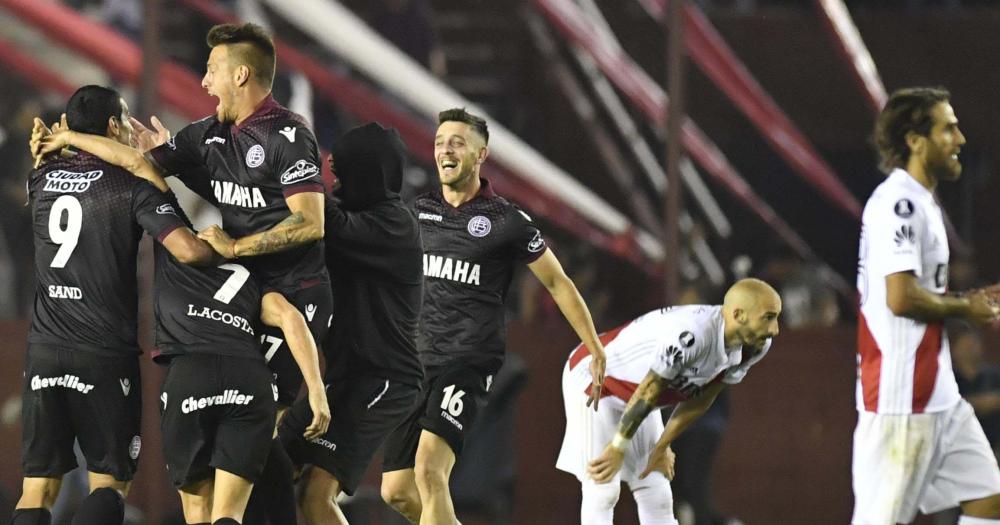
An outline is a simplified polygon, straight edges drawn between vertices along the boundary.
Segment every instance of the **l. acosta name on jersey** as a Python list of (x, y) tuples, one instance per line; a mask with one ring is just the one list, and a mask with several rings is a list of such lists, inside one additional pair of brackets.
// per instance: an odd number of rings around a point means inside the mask
[(226, 204), (239, 206), (249, 208), (265, 208), (267, 205), (259, 188), (242, 186), (229, 181), (223, 181), (211, 180), (210, 182), (213, 188), (215, 199), (221, 204)]
[(468, 284), (480, 285), (480, 264), (475, 264), (447, 257), (427, 254), (425, 252), (423, 261), (424, 275), (428, 277), (434, 277), (451, 280)]
[(226, 312), (207, 307), (197, 307), (192, 304), (188, 304), (188, 310), (186, 315), (190, 317), (198, 317), (220, 322), (227, 325), (237, 328), (251, 335), (255, 335), (251, 324), (246, 318)]

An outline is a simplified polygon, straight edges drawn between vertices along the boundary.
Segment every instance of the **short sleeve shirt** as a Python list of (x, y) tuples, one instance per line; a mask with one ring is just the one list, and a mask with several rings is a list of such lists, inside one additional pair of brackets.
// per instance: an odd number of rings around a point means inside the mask
[(547, 248), (544, 238), (530, 216), (502, 197), (494, 193), (488, 180), (482, 179), (482, 188), (476, 197), (456, 208), (447, 203), (439, 190), (419, 196), (415, 203), (423, 244), (424, 297), (421, 312), (418, 350), (425, 369), (443, 366), (459, 360), (492, 371), (499, 369), (505, 355), (506, 325), (504, 305), (515, 266), (530, 263), (542, 256)]
[[(223, 217), (224, 229), (233, 237), (242, 237), (270, 229), (291, 214), (284, 199), (301, 192), (324, 192), (317, 141), (302, 117), (282, 107), (269, 96), (254, 113), (239, 125), (220, 122), (214, 115), (188, 125), (166, 143), (150, 151), (152, 157), (167, 175), (178, 175), (186, 185), (202, 194), (209, 192), (210, 201), (217, 205)], [(241, 259), (261, 280), (264, 287), (291, 291), (307, 281), (328, 280), (323, 259), (322, 243), (318, 242), (276, 253)]]
[(135, 354), (139, 352), (136, 340), (137, 297), (136, 260), (138, 246), (143, 230), (160, 241), (175, 229), (185, 225), (166, 196), (148, 183), (87, 153), (78, 153), (72, 158), (57, 159), (32, 172), (28, 182), (32, 212), (35, 261), (36, 290), (29, 342), (66, 345), (102, 353)]

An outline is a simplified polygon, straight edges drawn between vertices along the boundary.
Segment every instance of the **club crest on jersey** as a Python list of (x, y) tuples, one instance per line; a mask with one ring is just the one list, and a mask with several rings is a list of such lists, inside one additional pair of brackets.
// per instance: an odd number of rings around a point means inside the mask
[(471, 218), (467, 226), (467, 230), (469, 234), (475, 237), (484, 237), (490, 233), (492, 225), (490, 219), (481, 215)]
[(897, 247), (901, 247), (906, 242), (911, 244), (915, 243), (915, 233), (912, 226), (904, 224), (894, 233), (894, 240)]
[(251, 168), (256, 168), (263, 164), (265, 157), (265, 150), (260, 144), (256, 144), (247, 151), (245, 162), (247, 166)]
[(303, 159), (297, 161), (283, 173), (280, 178), (281, 183), (287, 185), (311, 178), (317, 175), (319, 171), (318, 167), (314, 164)]
[(695, 342), (695, 337), (692, 332), (688, 331), (683, 331), (679, 337), (679, 341), (682, 346), (686, 348), (689, 348), (693, 346)]
[(129, 455), (132, 460), (136, 460), (139, 456), (141, 448), (141, 439), (139, 435), (134, 435), (130, 443), (129, 450)]
[(96, 181), (102, 177), (103, 171), (99, 170), (84, 172), (73, 172), (62, 170), (57, 170), (45, 174), (46, 182), (42, 190), (47, 192), (68, 193), (80, 193), (88, 190), (92, 182)]
[(894, 206), (894, 211), (896, 215), (902, 218), (908, 218), (913, 215), (914, 211), (914, 207), (913, 203), (908, 199), (904, 198), (897, 201)]
[(540, 251), (544, 248), (545, 244), (544, 240), (541, 235), (540, 231), (536, 231), (533, 237), (529, 242), (527, 246), (527, 250), (532, 253), (536, 253)]

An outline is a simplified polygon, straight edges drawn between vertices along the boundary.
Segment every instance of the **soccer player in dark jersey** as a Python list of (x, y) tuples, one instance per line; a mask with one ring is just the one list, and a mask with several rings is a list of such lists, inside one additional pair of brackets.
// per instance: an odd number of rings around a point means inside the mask
[[(11, 522), (16, 525), (46, 523), (64, 474), (77, 466), (72, 443), (77, 439), (86, 460), (91, 491), (110, 488), (126, 494), (134, 474), (141, 445), (139, 433), (141, 402), (136, 324), (137, 309), (136, 254), (144, 230), (183, 263), (211, 264), (217, 257), (209, 246), (196, 238), (177, 215), (171, 197), (130, 174), (87, 153), (79, 152), (49, 160), (31, 173), (28, 180), (34, 227), (36, 294), (30, 331), (23, 397), (23, 491)], [(66, 122), (71, 130), (101, 134), (127, 145), (132, 137), (127, 105), (115, 90), (98, 86), (86, 86), (76, 91), (67, 104)]]
[(326, 259), (331, 275), (334, 297), (334, 316), (325, 348), (329, 399), (334, 419), (327, 434), (310, 441), (301, 439), (302, 429), (309, 421), (309, 407), (299, 400), (281, 422), (281, 438), (296, 463), (313, 465), (302, 478), (300, 505), (308, 524), (347, 523), (334, 501), (341, 491), (353, 494), (373, 457), (388, 435), (412, 414), (420, 400), (420, 388), (423, 372), (416, 350), (417, 327), (422, 295), (422, 249), (416, 215), (399, 197), (406, 161), (405, 148), (396, 132), (374, 123), (352, 129), (334, 143), (330, 160), (339, 180), (338, 203), (328, 202), (326, 213)]
[(486, 400), (492, 382), (504, 359), (506, 326), (504, 304), (515, 264), (524, 263), (543, 284), (593, 357), (590, 369), (594, 387), (588, 404), (596, 405), (604, 379), (605, 355), (585, 303), (528, 215), (504, 198), (495, 194), (487, 179), (480, 178), (479, 171), (488, 154), (488, 133), (486, 121), (459, 108), (440, 112), (434, 149), (441, 189), (418, 197), (415, 204), (423, 239), (425, 284), (418, 339), (419, 354), (425, 369), (422, 406), (410, 421), (389, 438), (385, 454), (387, 459), (382, 488), (383, 498), (413, 523), (440, 524), (456, 522), (448, 485), (449, 476), (466, 434)]
[[(310, 414), (300, 431), (311, 440), (325, 432), (330, 417), (315, 344), (301, 313), (277, 292), (262, 293), (246, 267), (231, 263), (200, 269), (183, 266), (165, 250), (157, 248), (155, 292), (157, 362), (171, 364), (161, 398), (161, 408), (164, 452), (173, 481), (178, 488), (188, 521), (199, 524), (208, 519), (242, 519), (252, 485), (259, 479), (271, 443), (275, 420), (275, 405), (268, 400), (278, 395), (255, 335), (257, 312), (263, 324), (280, 328), (305, 379), (309, 394), (305, 402)], [(167, 192), (169, 188), (156, 169), (135, 150), (107, 138), (58, 129), (38, 141), (39, 155), (68, 146), (85, 149), (104, 159), (126, 159), (133, 173)], [(189, 404), (169, 405), (168, 398), (190, 400)], [(177, 214), (190, 226), (182, 211)], [(221, 405), (240, 405), (228, 409)]]
[(320, 373), (316, 348), (303, 315), (278, 292), (263, 294), (246, 266), (229, 263), (216, 267), (194, 268), (180, 264), (159, 246), (156, 250), (155, 294), (157, 361), (169, 365), (160, 396), (163, 449), (170, 476), (181, 497), (187, 523), (240, 524), (254, 483), (260, 479), (272, 442), (276, 411), (277, 392), (256, 335), (259, 321), (280, 329), (303, 373), (309, 392), (306, 406), (310, 407), (310, 419), (303, 430), (305, 439), (317, 438), (327, 430), (330, 414)]
[[(316, 140), (303, 118), (278, 104), (270, 95), (275, 67), (275, 50), (270, 36), (258, 25), (221, 24), (210, 29), (206, 40), (211, 50), (202, 86), (220, 101), (215, 114), (186, 126), (174, 137), (154, 118), (152, 131), (133, 119), (139, 151), (146, 151), (155, 166), (166, 176), (175, 174), (191, 189), (219, 207), (225, 229), (211, 226), (198, 234), (229, 260), (238, 258), (261, 282), (262, 288), (280, 292), (305, 315), (316, 343), (321, 346), (329, 325), (332, 307), (329, 279), (323, 258), (324, 200)], [(264, 327), (261, 336), (267, 347), (268, 364), (277, 377), (279, 392), (279, 415), (295, 400), (303, 379), (280, 332)], [(284, 451), (275, 445), (261, 489), (270, 490), (270, 483), (280, 482), (281, 502), (270, 501), (267, 506), (275, 522), (290, 522), (294, 507), (290, 463)]]

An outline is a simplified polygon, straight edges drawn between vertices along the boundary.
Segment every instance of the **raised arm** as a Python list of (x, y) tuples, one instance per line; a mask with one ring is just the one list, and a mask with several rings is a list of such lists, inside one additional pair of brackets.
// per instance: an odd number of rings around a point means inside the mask
[(147, 180), (163, 193), (170, 190), (160, 172), (139, 150), (106, 137), (76, 132), (68, 129), (63, 126), (54, 126), (51, 133), (39, 139), (36, 159), (70, 146), (90, 153), (109, 163), (120, 167), (143, 179)]
[(321, 192), (301, 192), (285, 198), (291, 213), (288, 217), (268, 230), (237, 239), (232, 238), (216, 225), (199, 232), (199, 237), (209, 242), (217, 252), (228, 259), (279, 252), (301, 245), (322, 239), (324, 232), (324, 198)]
[(317, 347), (302, 314), (279, 293), (271, 292), (264, 295), (261, 306), (261, 321), (266, 325), (281, 328), (293, 356), (302, 373), (308, 392), (308, 398), (313, 417), (311, 424), (307, 427), (303, 437), (313, 439), (326, 433), (331, 417), (324, 386), (320, 373)]
[(590, 370), (592, 377), (592, 389), (587, 404), (597, 410), (605, 375), (606, 359), (605, 351), (595, 328), (588, 308), (572, 280), (568, 277), (551, 249), (546, 249), (545, 253), (534, 261), (528, 264), (529, 268), (551, 295), (562, 313), (592, 356)]

